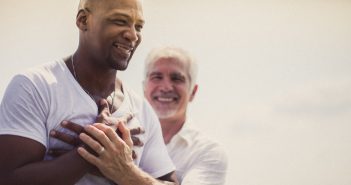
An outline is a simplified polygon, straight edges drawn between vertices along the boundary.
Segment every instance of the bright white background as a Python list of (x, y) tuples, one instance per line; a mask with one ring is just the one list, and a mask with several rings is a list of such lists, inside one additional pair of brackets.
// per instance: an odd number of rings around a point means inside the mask
[[(229, 168), (226, 185), (351, 185), (351, 0), (161, 0), (144, 0), (144, 11), (147, 22), (143, 32), (144, 39), (127, 71), (120, 74), (137, 92), (142, 93), (141, 83), (142, 77), (143, 59), (152, 47), (164, 44), (170, 44), (183, 47), (191, 52), (199, 62), (200, 68), (198, 81), (200, 88), (197, 96), (190, 108), (190, 114), (199, 129), (225, 146), (229, 157)], [(33, 0), (29, 1), (17, 0), (0, 0), (0, 63), (0, 100), (11, 77), (20, 70), (71, 54), (77, 47), (78, 34), (74, 19), (78, 0)]]

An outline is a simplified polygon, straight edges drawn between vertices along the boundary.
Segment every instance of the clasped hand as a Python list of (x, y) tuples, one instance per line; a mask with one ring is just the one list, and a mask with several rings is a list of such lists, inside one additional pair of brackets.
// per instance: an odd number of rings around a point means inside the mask
[[(56, 130), (50, 131), (50, 136), (60, 140), (77, 148), (78, 148), (78, 152), (82, 157), (95, 166), (106, 176), (110, 176), (112, 172), (106, 170), (112, 168), (111, 165), (118, 165), (120, 169), (126, 164), (130, 163), (137, 157), (135, 153), (131, 148), (134, 146), (143, 146), (143, 142), (135, 136), (144, 133), (143, 129), (139, 127), (131, 129), (127, 129), (126, 125), (133, 117), (134, 115), (128, 114), (118, 118), (112, 117), (110, 113), (108, 104), (106, 100), (101, 100), (99, 107), (99, 114), (96, 119), (96, 123), (84, 127), (75, 123), (68, 121), (61, 121), (61, 126), (73, 132), (78, 135), (73, 136)], [(48, 154), (54, 157), (61, 156), (69, 151), (58, 148), (49, 148)], [(116, 164), (111, 163), (112, 161)]]

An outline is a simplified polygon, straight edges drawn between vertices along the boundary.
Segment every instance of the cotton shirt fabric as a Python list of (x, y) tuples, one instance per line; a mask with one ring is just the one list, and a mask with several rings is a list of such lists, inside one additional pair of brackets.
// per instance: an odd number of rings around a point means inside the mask
[[(59, 125), (65, 119), (84, 126), (94, 122), (98, 113), (98, 108), (96, 104), (86, 92), (82, 88), (73, 76), (62, 59), (55, 62), (45, 64), (39, 67), (33, 68), (23, 73), (16, 75), (10, 83), (6, 91), (0, 106), (0, 135), (13, 135), (20, 136), (37, 141), (46, 147), (46, 149), (52, 148), (73, 149), (71, 146), (49, 136), (49, 132), (53, 129), (70, 134), (74, 134)], [(124, 98), (122, 104), (119, 108), (112, 116), (119, 117), (131, 112), (134, 116), (127, 126), (133, 128), (140, 126), (145, 129), (145, 133), (138, 136), (145, 145), (142, 147), (134, 147), (133, 149), (139, 157), (133, 162), (147, 173), (156, 178), (174, 171), (174, 166), (167, 153), (158, 119), (152, 108), (144, 98), (138, 96), (123, 84)], [(111, 184), (106, 179), (89, 174), (86, 174), (76, 185)], [(50, 156), (46, 155), (44, 160), (51, 160)]]
[(200, 133), (199, 131), (192, 127), (190, 121), (187, 121), (178, 133), (172, 137), (171, 141), (166, 145), (168, 152), (174, 163), (176, 167), (176, 174), (179, 181), (182, 185), (225, 185), (225, 180), (227, 165), (227, 157), (225, 152), (222, 146)]

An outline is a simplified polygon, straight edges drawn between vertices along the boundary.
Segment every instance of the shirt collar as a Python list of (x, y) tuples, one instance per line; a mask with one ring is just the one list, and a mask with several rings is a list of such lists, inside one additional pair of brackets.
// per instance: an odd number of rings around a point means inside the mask
[(182, 127), (179, 131), (175, 136), (174, 139), (177, 138), (182, 139), (186, 144), (190, 144), (191, 140), (192, 142), (193, 136), (193, 129), (191, 128), (191, 124), (192, 125), (190, 120), (186, 120)]

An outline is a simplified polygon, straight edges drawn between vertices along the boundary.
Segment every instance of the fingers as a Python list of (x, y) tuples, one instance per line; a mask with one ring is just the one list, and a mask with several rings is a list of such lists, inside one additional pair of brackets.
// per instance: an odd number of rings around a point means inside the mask
[(134, 146), (138, 147), (142, 147), (144, 144), (138, 137), (132, 136), (131, 137), (133, 145)]
[[(114, 130), (108, 126), (102, 124), (97, 123), (92, 126), (97, 127), (94, 129), (86, 127), (90, 130), (93, 132), (91, 132), (87, 130), (88, 133), (92, 134), (93, 137), (97, 138), (99, 142), (103, 144), (105, 147), (109, 147), (112, 145), (111, 142), (115, 144), (118, 144), (124, 142), (131, 148), (133, 145), (133, 141), (132, 141), (129, 129), (126, 127), (124, 123), (119, 123), (117, 127), (117, 129), (121, 134), (121, 136), (118, 136)], [(137, 144), (139, 145), (142, 143), (141, 141)], [(138, 141), (138, 139), (134, 139), (136, 140), (137, 143)], [(103, 134), (103, 136), (99, 135), (102, 134)]]
[(99, 102), (98, 107), (98, 111), (99, 113), (96, 119), (96, 122), (101, 123), (103, 123), (107, 125), (111, 125), (115, 122), (117, 122), (111, 116), (108, 101), (104, 99), (100, 99)]
[(145, 130), (141, 127), (136, 127), (138, 128), (134, 128), (130, 129), (130, 134), (133, 135), (137, 135), (145, 133)]
[[(113, 143), (120, 143), (122, 140), (116, 133), (114, 128), (112, 128), (109, 126), (102, 124), (97, 123), (93, 125), (95, 127), (101, 131), (105, 134), (106, 134), (107, 138)], [(117, 129), (118, 131), (118, 128)]]
[(118, 118), (120, 122), (121, 121), (125, 123), (128, 123), (134, 116), (132, 113), (128, 113), (124, 115), (123, 116)]
[(130, 129), (131, 138), (133, 143), (133, 147), (134, 146), (140, 147), (144, 145), (144, 144), (138, 137), (134, 136), (137, 135), (145, 133), (145, 130), (141, 127), (136, 127), (138, 128), (134, 128)]
[(100, 122), (110, 126), (116, 126), (121, 123), (127, 124), (133, 117), (133, 115), (129, 113), (126, 114), (120, 117), (116, 118), (117, 117), (108, 116), (105, 114), (98, 115), (99, 120)]
[(54, 130), (53, 130), (50, 131), (50, 136), (57, 139), (62, 141), (73, 146), (78, 146), (80, 144), (80, 140), (75, 136), (58, 131)]
[[(89, 125), (85, 127), (85, 131), (90, 135), (84, 134), (86, 133), (81, 133), (79, 136), (80, 139), (97, 153), (99, 153), (98, 154), (102, 152), (102, 147), (106, 147), (111, 148), (111, 142), (109, 138), (105, 135), (104, 131), (101, 130), (92, 125)], [(102, 123), (101, 125), (103, 125)]]
[(105, 150), (105, 148), (98, 142), (91, 137), (84, 133), (83, 133), (79, 136), (81, 139), (86, 145), (82, 146), (87, 151), (91, 154), (93, 155), (97, 155), (99, 156), (103, 154)]
[(133, 150), (132, 152), (132, 156), (133, 160), (137, 159), (137, 156), (135, 151)]
[(62, 121), (61, 124), (61, 126), (77, 134), (77, 135), (84, 131), (84, 127), (78, 124), (68, 121)]
[(110, 110), (109, 105), (106, 99), (100, 99), (98, 105), (98, 113), (101, 114), (105, 114), (109, 115), (110, 114)]
[(95, 166), (99, 167), (100, 166), (100, 162), (98, 158), (99, 157), (97, 157), (90, 153), (84, 148), (83, 147), (79, 147), (77, 150), (81, 157), (82, 157), (90, 163), (94, 165)]
[(130, 133), (129, 129), (126, 127), (124, 123), (120, 123), (117, 128), (121, 133), (123, 141), (131, 148), (133, 145), (133, 144)]

